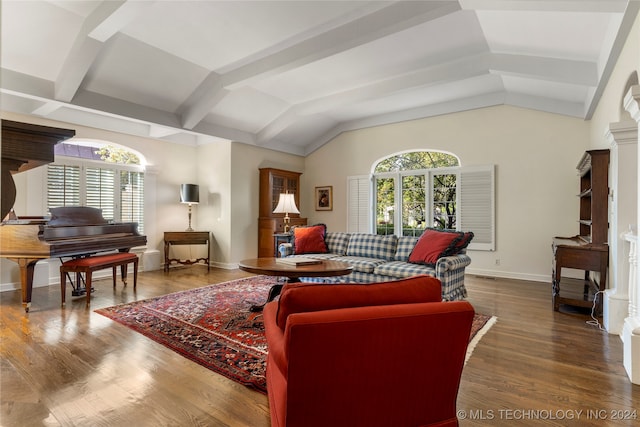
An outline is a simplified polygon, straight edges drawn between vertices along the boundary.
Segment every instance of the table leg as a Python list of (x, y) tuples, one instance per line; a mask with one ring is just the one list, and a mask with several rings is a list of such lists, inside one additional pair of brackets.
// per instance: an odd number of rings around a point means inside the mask
[(280, 293), (284, 285), (279, 283), (274, 285), (270, 288), (269, 293), (267, 299), (264, 304), (256, 305), (258, 304), (250, 306), (250, 311), (253, 312), (258, 312), (262, 311), (265, 305), (269, 302), (274, 300)]

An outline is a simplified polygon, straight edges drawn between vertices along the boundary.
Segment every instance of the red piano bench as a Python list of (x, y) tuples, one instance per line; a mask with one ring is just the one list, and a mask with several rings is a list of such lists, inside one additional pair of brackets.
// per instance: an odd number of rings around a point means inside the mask
[(92, 256), (85, 258), (80, 258), (67, 261), (60, 266), (62, 306), (65, 307), (66, 291), (66, 273), (85, 273), (85, 279), (87, 302), (87, 306), (90, 306), (92, 272), (108, 268), (112, 268), (113, 274), (113, 286), (116, 287), (116, 268), (121, 265), (121, 274), (123, 282), (126, 286), (127, 267), (129, 263), (133, 263), (134, 271), (134, 289), (136, 289), (139, 257), (135, 254), (122, 252), (113, 254)]

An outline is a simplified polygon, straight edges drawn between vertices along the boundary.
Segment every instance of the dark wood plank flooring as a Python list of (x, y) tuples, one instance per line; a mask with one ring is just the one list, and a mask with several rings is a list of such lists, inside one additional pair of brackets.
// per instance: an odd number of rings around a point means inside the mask
[[(157, 271), (140, 273), (137, 292), (120, 284), (114, 291), (109, 278), (97, 280), (90, 310), (85, 308), (85, 298), (67, 298), (67, 309), (61, 309), (58, 285), (34, 289), (32, 312), (25, 316), (18, 291), (1, 293), (0, 425), (6, 426), (269, 426), (269, 414), (267, 397), (212, 372), (135, 332), (93, 312), (94, 309), (248, 276), (240, 271), (191, 266), (174, 268), (168, 273)], [(617, 416), (640, 411), (640, 387), (629, 382), (622, 365), (622, 345), (619, 338), (586, 323), (588, 316), (552, 312), (549, 285), (533, 282), (476, 278), (471, 276), (466, 279), (470, 301), (478, 312), (498, 316), (498, 321), (481, 340), (464, 370), (458, 401), (462, 426), (496, 425), (623, 426), (640, 425), (640, 420), (613, 420)]]

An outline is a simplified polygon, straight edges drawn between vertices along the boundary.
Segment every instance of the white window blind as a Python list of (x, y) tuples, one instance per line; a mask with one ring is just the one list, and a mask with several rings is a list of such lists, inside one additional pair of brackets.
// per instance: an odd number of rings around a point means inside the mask
[(86, 206), (101, 209), (103, 217), (108, 220), (113, 220), (117, 217), (115, 215), (114, 196), (116, 172), (112, 169), (106, 169), (95, 167), (87, 167), (85, 172), (86, 180)]
[(460, 229), (473, 231), (474, 237), (468, 249), (495, 251), (495, 188), (494, 165), (489, 166), (465, 167), (460, 169), (459, 189), (460, 207)]
[(139, 231), (144, 229), (144, 174), (140, 172), (124, 171), (120, 171), (120, 177), (121, 189), (120, 194), (121, 220), (127, 222), (137, 222)]
[(80, 205), (80, 173), (81, 171), (79, 166), (59, 165), (49, 165), (47, 173), (47, 204), (49, 209), (71, 205)]
[(348, 189), (347, 232), (354, 233), (360, 232), (363, 233), (368, 233), (372, 230), (371, 225), (372, 221), (371, 208), (371, 176), (353, 176), (347, 178), (348, 183), (347, 188)]

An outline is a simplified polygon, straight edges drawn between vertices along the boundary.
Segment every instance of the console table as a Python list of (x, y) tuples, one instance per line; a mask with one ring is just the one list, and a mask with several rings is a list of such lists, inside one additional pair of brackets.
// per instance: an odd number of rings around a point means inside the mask
[[(208, 271), (210, 267), (210, 232), (206, 231), (202, 232), (198, 231), (186, 231), (182, 232), (164, 232), (164, 254), (165, 260), (164, 269), (165, 273), (169, 271), (169, 267), (172, 262), (189, 265), (204, 261), (207, 266)], [(207, 244), (207, 252), (206, 257), (198, 258), (191, 260), (182, 260), (175, 258), (170, 258), (169, 252), (172, 245), (203, 245)]]

